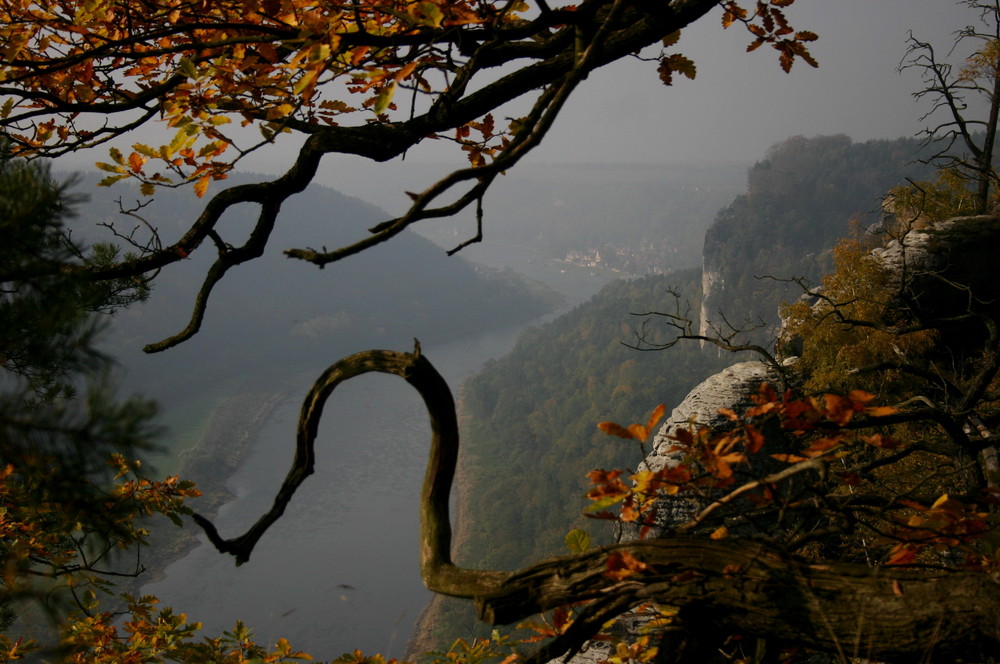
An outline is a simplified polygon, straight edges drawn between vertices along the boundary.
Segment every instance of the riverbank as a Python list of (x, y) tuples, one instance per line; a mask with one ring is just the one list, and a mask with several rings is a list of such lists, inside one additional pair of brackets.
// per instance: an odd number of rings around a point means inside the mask
[[(263, 390), (264, 381), (258, 377), (246, 379), (235, 395), (221, 398), (213, 409), (199, 438), (179, 455), (175, 474), (182, 479), (194, 482), (203, 495), (187, 501), (189, 508), (207, 518), (214, 519), (218, 514), (219, 509), (236, 496), (227, 487), (227, 481), (253, 448), (258, 433), (269, 420), (278, 406), (293, 396), (291, 388), (287, 384), (272, 391)], [(163, 580), (165, 568), (186, 556), (198, 546), (201, 532), (190, 519), (185, 519), (183, 528), (168, 526), (162, 520), (151, 528), (148, 547), (144, 547), (142, 565), (146, 573), (121, 586), (123, 591), (139, 596), (141, 586)], [(289, 437), (294, 436), (294, 431), (289, 431)]]
[[(405, 659), (412, 662), (419, 661), (426, 653), (449, 647), (451, 642), (445, 643), (451, 636), (441, 633), (446, 613), (465, 607), (471, 615), (474, 611), (471, 601), (454, 598), (435, 593), (420, 613), (415, 623), (407, 645)], [(467, 562), (463, 557), (468, 537), (468, 520), (467, 510), (469, 493), (475, 484), (475, 480), (470, 470), (472, 463), (468, 451), (460, 448), (459, 458), (452, 488), (452, 513), (451, 518), (453, 529), (451, 550), (453, 558), (457, 564), (461, 565)], [(455, 400), (460, 433), (468, 430), (462, 396), (461, 391)], [(473, 634), (462, 637), (471, 640)]]
[[(404, 658), (411, 635), (424, 633), (422, 626), (412, 627), (433, 597), (420, 583), (417, 498), (426, 462), (427, 421), (424, 406), (409, 386), (391, 376), (372, 376), (350, 381), (326, 407), (315, 478), (296, 493), (295, 504), (259, 544), (250, 563), (236, 569), (232, 560), (207, 547), (195, 547), (199, 532), (189, 525), (183, 532), (163, 527), (173, 539), (164, 548), (164, 573), (146, 579), (142, 590), (202, 621), (206, 635), (230, 629), (237, 618), (255, 630), (259, 642), (288, 638), (295, 646), (323, 659), (356, 649), (396, 658)], [(225, 413), (213, 413), (211, 423), (186, 458), (185, 467), (207, 467), (208, 474), (195, 479), (203, 490), (210, 487), (219, 493), (190, 502), (198, 513), (210, 512), (225, 538), (244, 531), (270, 504), (290, 460), (299, 406), (269, 381), (244, 386), (235, 401), (225, 403)], [(566, 311), (595, 292), (604, 280), (582, 273), (573, 297), (557, 313), (441, 343), (423, 339), (425, 353), (452, 386), (459, 386), (488, 361), (509, 353), (521, 331)], [(465, 524), (462, 503), (467, 502), (472, 478), (460, 472), (455, 489), (457, 523)], [(292, 391), (298, 400), (314, 375)], [(465, 529), (459, 524), (455, 547), (462, 547)], [(454, 599), (471, 615), (471, 604)]]

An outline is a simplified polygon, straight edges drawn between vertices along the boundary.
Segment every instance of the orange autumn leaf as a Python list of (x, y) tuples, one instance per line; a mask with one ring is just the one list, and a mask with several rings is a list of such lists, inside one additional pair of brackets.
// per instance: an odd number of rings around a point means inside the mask
[(197, 196), (200, 198), (204, 196), (206, 192), (211, 179), (211, 177), (207, 175), (203, 176), (195, 183), (194, 190)]
[(876, 407), (871, 407), (865, 408), (864, 413), (873, 417), (882, 417), (894, 414), (898, 412), (896, 408), (889, 406), (880, 406)]
[(634, 437), (632, 431), (614, 422), (602, 422), (597, 425), (598, 429), (609, 435), (612, 435), (627, 439), (633, 439)]
[(129, 166), (133, 172), (141, 172), (146, 160), (143, 156), (136, 152), (132, 152), (129, 157)]
[(616, 581), (619, 581), (634, 575), (647, 569), (648, 567), (645, 563), (636, 558), (633, 554), (626, 550), (611, 551), (606, 562), (604, 575)]
[(666, 409), (666, 404), (661, 403), (653, 410), (647, 423), (647, 430), (652, 431), (664, 416)]
[(792, 454), (771, 454), (770, 457), (781, 462), (792, 464), (807, 461), (808, 457), (799, 456)]

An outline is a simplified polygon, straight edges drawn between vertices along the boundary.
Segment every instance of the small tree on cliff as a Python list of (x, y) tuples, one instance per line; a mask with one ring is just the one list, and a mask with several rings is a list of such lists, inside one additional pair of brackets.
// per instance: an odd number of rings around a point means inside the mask
[(929, 100), (931, 108), (923, 118), (936, 122), (923, 131), (927, 143), (933, 147), (933, 155), (927, 159), (942, 168), (954, 171), (974, 184), (976, 213), (983, 213), (988, 210), (996, 194), (998, 175), (994, 165), (997, 128), (1000, 121), (1000, 2), (980, 0), (962, 0), (962, 4), (979, 13), (979, 24), (969, 26), (957, 32), (952, 52), (972, 45), (972, 53), (956, 71), (953, 65), (941, 60), (933, 45), (910, 34), (908, 52), (899, 70), (918, 69), (925, 87), (913, 94), (916, 99)]

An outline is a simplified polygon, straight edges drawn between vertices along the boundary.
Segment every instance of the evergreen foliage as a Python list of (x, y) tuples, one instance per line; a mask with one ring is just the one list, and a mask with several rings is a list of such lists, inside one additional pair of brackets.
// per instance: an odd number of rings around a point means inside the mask
[[(43, 165), (4, 158), (0, 162), (0, 284), (0, 456), (0, 491), (4, 504), (0, 556), (5, 625), (15, 618), (15, 599), (43, 594), (48, 608), (55, 611), (67, 597), (50, 591), (55, 580), (88, 570), (90, 563), (74, 560), (71, 551), (86, 550), (92, 561), (102, 560), (111, 548), (142, 539), (131, 519), (140, 509), (133, 499), (114, 500), (108, 489), (114, 477), (132, 473), (128, 460), (152, 446), (154, 406), (146, 400), (117, 398), (107, 376), (110, 360), (95, 350), (96, 311), (108, 311), (145, 296), (147, 286), (142, 280), (96, 284), (79, 277), (77, 268), (115, 256), (113, 247), (97, 247), (88, 254), (72, 242), (62, 222), (73, 210), (65, 185), (54, 182)], [(11, 528), (21, 536), (10, 538)]]

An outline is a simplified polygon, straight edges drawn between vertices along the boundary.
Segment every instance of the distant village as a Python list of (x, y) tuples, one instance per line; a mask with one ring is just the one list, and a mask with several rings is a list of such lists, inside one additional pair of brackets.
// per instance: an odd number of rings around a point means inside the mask
[(664, 274), (676, 268), (677, 257), (668, 255), (674, 253), (662, 246), (655, 246), (650, 242), (643, 242), (637, 247), (621, 247), (607, 244), (601, 249), (591, 248), (584, 250), (570, 250), (565, 254), (564, 262), (583, 267), (595, 267), (633, 275)]

